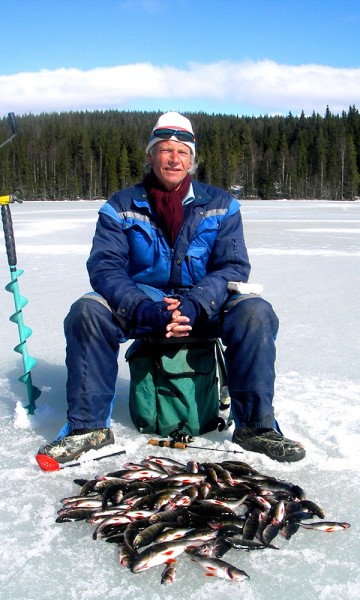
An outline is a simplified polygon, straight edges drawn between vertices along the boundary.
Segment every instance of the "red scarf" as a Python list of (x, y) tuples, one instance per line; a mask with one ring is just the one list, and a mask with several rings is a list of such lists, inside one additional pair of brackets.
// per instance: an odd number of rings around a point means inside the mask
[(161, 186), (153, 171), (151, 171), (144, 179), (144, 186), (150, 197), (151, 203), (157, 215), (160, 217), (163, 228), (173, 247), (177, 236), (181, 227), (183, 219), (183, 209), (182, 200), (187, 196), (191, 181), (191, 177), (188, 173), (182, 181), (178, 189), (170, 192)]

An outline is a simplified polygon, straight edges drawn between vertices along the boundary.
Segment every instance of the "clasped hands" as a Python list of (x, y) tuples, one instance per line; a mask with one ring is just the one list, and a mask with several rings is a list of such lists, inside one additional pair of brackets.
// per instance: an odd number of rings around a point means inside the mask
[(180, 301), (178, 299), (169, 297), (164, 297), (163, 301), (168, 305), (166, 310), (171, 311), (171, 321), (166, 327), (166, 331), (165, 338), (178, 337), (184, 337), (189, 335), (189, 333), (192, 329), (191, 323), (192, 319), (190, 317), (183, 315), (179, 309), (180, 305)]
[(154, 301), (149, 298), (141, 301), (136, 308), (135, 318), (137, 325), (144, 328), (160, 334), (165, 333), (165, 338), (188, 336), (196, 319), (200, 315), (201, 309), (200, 304), (195, 300), (182, 295), (181, 297), (164, 297), (162, 301)]

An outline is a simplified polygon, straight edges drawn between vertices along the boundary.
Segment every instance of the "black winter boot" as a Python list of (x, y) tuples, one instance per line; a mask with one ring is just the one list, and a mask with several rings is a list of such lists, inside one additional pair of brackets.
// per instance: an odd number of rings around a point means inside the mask
[(112, 431), (107, 428), (99, 429), (83, 429), (75, 430), (60, 440), (41, 446), (37, 455), (45, 455), (54, 459), (59, 463), (65, 463), (76, 459), (83, 453), (93, 449), (99, 449), (107, 445), (115, 443), (114, 436)]
[(300, 460), (305, 457), (305, 448), (300, 442), (294, 441), (284, 437), (281, 433), (273, 429), (249, 428), (236, 428), (233, 434), (232, 441), (238, 444), (246, 450), (262, 453), (268, 456), (272, 459), (281, 462), (291, 462)]

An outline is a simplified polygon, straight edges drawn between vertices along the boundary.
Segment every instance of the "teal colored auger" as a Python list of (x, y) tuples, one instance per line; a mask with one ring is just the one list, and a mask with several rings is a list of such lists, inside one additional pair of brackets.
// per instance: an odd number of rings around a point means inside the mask
[(16, 267), (16, 254), (12, 222), (10, 209), (8, 203), (4, 203), (5, 199), (9, 198), (9, 202), (15, 201), (13, 196), (0, 196), (1, 211), (8, 262), (10, 270), (11, 280), (5, 287), (5, 290), (13, 294), (14, 297), (15, 311), (10, 317), (10, 321), (16, 323), (18, 328), (20, 343), (14, 347), (14, 351), (22, 354), (24, 372), (18, 380), (26, 385), (29, 403), (26, 407), (29, 414), (33, 415), (36, 407), (35, 402), (41, 393), (39, 389), (32, 384), (31, 371), (36, 366), (36, 360), (28, 354), (26, 340), (32, 335), (32, 330), (24, 324), (22, 310), (28, 301), (19, 291), (18, 278), (22, 275), (24, 271)]
[[(29, 414), (33, 415), (36, 407), (35, 402), (42, 392), (32, 384), (31, 371), (36, 366), (36, 360), (28, 354), (27, 349), (26, 340), (32, 335), (32, 330), (23, 323), (22, 309), (29, 301), (19, 293), (18, 278), (25, 272), (17, 267), (17, 263), (15, 243), (12, 220), (9, 204), (16, 201), (21, 202), (15, 194), (0, 196), (1, 211), (6, 249), (10, 271), (11, 281), (5, 286), (5, 290), (13, 294), (15, 307), (15, 313), (10, 316), (10, 321), (16, 323), (18, 328), (20, 343), (15, 346), (14, 350), (22, 355), (24, 372), (19, 379), (19, 381), (26, 384), (29, 403), (25, 408), (27, 409)], [(0, 148), (12, 140), (16, 134), (15, 119), (13, 113), (9, 113), (9, 119), (12, 130), (12, 136), (1, 145)]]
[[(36, 366), (36, 360), (28, 354), (26, 340), (32, 335), (32, 330), (24, 324), (23, 319), (22, 310), (28, 301), (19, 291), (18, 278), (23, 274), (23, 270), (17, 268), (15, 243), (9, 202), (15, 201), (16, 197), (10, 195), (0, 197), (1, 211), (8, 262), (10, 270), (11, 280), (5, 287), (5, 290), (13, 294), (14, 297), (15, 311), (10, 317), (10, 321), (16, 323), (18, 328), (20, 343), (14, 347), (14, 351), (22, 354), (24, 373), (19, 377), (19, 381), (26, 384), (29, 403), (26, 407), (29, 414), (33, 415), (36, 407), (35, 402), (42, 392), (32, 384), (31, 371)], [(4, 202), (8, 199), (7, 203)]]

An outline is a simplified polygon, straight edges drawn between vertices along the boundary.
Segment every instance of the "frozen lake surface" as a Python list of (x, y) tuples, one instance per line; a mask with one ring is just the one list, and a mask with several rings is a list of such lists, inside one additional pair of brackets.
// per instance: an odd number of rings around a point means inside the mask
[[(117, 397), (113, 427), (117, 442), (111, 450), (126, 448), (127, 456), (86, 463), (54, 473), (40, 472), (34, 457), (41, 443), (52, 440), (65, 421), (64, 393), (66, 377), (62, 323), (71, 303), (90, 288), (85, 263), (88, 256), (100, 202), (37, 202), (11, 206), (17, 250), (18, 268), (25, 270), (19, 281), (20, 293), (29, 300), (23, 311), (24, 322), (34, 330), (26, 345), (38, 362), (32, 373), (33, 383), (42, 390), (35, 416), (27, 416), (22, 407), (27, 401), (25, 385), (17, 381), (22, 373), (21, 356), (12, 350), (18, 342), (17, 326), (8, 320), (14, 311), (13, 296), (4, 289), (10, 278), (3, 240), (0, 240), (1, 365), (0, 378), (1, 414), (1, 499), (0, 597), (6, 600), (64, 599), (91, 600), (102, 598), (177, 600), (221, 598), (228, 594), (247, 600), (309, 600), (358, 599), (360, 595), (358, 505), (360, 441), (359, 305), (360, 289), (360, 202), (246, 201), (242, 203), (245, 235), (253, 269), (249, 282), (263, 284), (265, 298), (271, 302), (281, 321), (277, 345), (277, 372), (275, 410), (284, 434), (304, 442), (308, 456), (298, 464), (278, 464), (263, 456), (247, 452), (237, 456), (264, 473), (298, 484), (306, 490), (307, 496), (326, 510), (326, 520), (350, 522), (350, 530), (330, 534), (302, 529), (290, 540), (279, 539), (279, 551), (246, 552), (231, 550), (224, 558), (249, 574), (250, 580), (241, 584), (203, 576), (202, 568), (180, 556), (174, 585), (160, 586), (161, 566), (136, 575), (119, 565), (114, 545), (92, 539), (93, 527), (86, 522), (55, 524), (61, 498), (79, 493), (73, 478), (91, 478), (120, 468), (125, 461), (137, 462), (149, 454), (166, 455), (185, 463), (190, 459), (218, 462), (236, 457), (225, 452), (155, 449), (147, 445), (147, 438), (133, 429), (127, 409), (128, 368), (124, 361), (125, 346), (120, 350)], [(197, 445), (234, 450), (230, 431), (195, 438)]]

